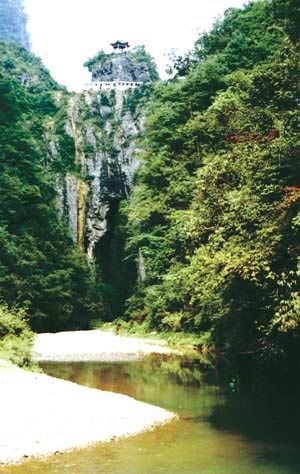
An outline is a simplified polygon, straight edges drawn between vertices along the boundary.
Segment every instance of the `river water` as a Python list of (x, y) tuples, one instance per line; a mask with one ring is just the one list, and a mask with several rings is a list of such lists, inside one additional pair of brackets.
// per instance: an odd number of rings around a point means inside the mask
[(147, 433), (102, 445), (69, 453), (52, 456), (44, 460), (29, 461), (17, 466), (5, 467), (5, 474), (188, 474), (300, 474), (300, 447), (298, 433), (298, 425), (288, 407), (284, 406), (283, 412), (279, 415), (280, 406), (270, 396), (262, 395), (249, 389), (245, 391), (238, 376), (231, 374), (224, 378), (217, 369), (204, 368), (200, 361), (185, 358), (160, 356), (146, 358), (142, 361), (118, 363), (48, 363), (42, 366), (46, 373), (91, 387), (127, 394), (139, 400), (154, 404), (178, 413), (179, 419)]

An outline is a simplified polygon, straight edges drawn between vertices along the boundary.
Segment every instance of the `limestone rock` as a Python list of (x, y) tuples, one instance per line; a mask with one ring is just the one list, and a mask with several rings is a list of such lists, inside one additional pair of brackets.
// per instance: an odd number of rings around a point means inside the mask
[(118, 54), (95, 66), (92, 71), (92, 81), (99, 81), (103, 82), (105, 81), (109, 82), (114, 81), (145, 82), (150, 81), (150, 75), (149, 70), (146, 64), (142, 62), (138, 62), (130, 53), (125, 53), (121, 54)]
[[(139, 165), (136, 142), (139, 135), (143, 129), (143, 119), (142, 114), (133, 116), (128, 107), (128, 100), (132, 91), (117, 90), (112, 93), (108, 92), (97, 93), (92, 91), (74, 95), (70, 98), (67, 117), (64, 128), (65, 132), (74, 139), (76, 154), (75, 160), (81, 177), (77, 174), (67, 173), (56, 178), (55, 185), (57, 193), (57, 205), (58, 213), (68, 223), (72, 239), (84, 247), (90, 260), (94, 259), (96, 246), (110, 228), (109, 216), (111, 208), (117, 202), (128, 197), (132, 184), (134, 174)], [(53, 144), (54, 140), (53, 135), (49, 135), (48, 146), (54, 161), (57, 154)], [(101, 105), (104, 99), (107, 105)]]

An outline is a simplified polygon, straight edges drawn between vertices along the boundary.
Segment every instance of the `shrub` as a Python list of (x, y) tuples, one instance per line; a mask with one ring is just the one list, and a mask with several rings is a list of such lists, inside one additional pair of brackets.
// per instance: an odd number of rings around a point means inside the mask
[(33, 342), (34, 334), (30, 329), (27, 323), (26, 311), (22, 308), (10, 308), (4, 304), (0, 304), (0, 358), (8, 359), (16, 365), (29, 367), (32, 363), (31, 358), (31, 349)]

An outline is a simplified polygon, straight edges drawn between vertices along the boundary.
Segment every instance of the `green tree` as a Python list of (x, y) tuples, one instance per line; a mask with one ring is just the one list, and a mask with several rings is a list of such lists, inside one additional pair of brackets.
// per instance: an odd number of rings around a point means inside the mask
[[(45, 166), (46, 146), (44, 141), (45, 125), (50, 120), (59, 124), (59, 112), (55, 103), (54, 93), (58, 88), (47, 72), (43, 71), (42, 64), (19, 46), (9, 45), (6, 56), (0, 54), (0, 63), (4, 62), (10, 71), (0, 75), (0, 184), (1, 191), (0, 212), (0, 299), (4, 300), (11, 308), (16, 305), (27, 309), (31, 327), (37, 330), (55, 330), (70, 327), (88, 327), (88, 322), (94, 315), (92, 295), (94, 282), (92, 274), (85, 257), (73, 242), (65, 224), (58, 219), (55, 202), (56, 194), (52, 182), (52, 171), (55, 166)], [(71, 169), (70, 158), (74, 162), (74, 141), (67, 147), (68, 155), (64, 155), (58, 146), (57, 159), (65, 171)], [(57, 133), (61, 149), (66, 146), (66, 133), (57, 125)], [(25, 85), (19, 73), (26, 70), (29, 82)], [(30, 78), (37, 73), (37, 82), (31, 82)]]
[(149, 106), (144, 143), (143, 164), (137, 176), (137, 184), (129, 205), (128, 255), (135, 256), (138, 267), (142, 253), (146, 277), (137, 283), (136, 293), (128, 300), (128, 318), (146, 322), (150, 327), (200, 333), (204, 344), (223, 352), (253, 353), (268, 363), (283, 355), (291, 360), (299, 340), (299, 269), (298, 265), (299, 193), (299, 46), (292, 31), (298, 7), (292, 2), (284, 2), (285, 8), (278, 17), (279, 2), (259, 1), (250, 3), (242, 9), (229, 9), (210, 32), (198, 40), (184, 81), (173, 80), (166, 84), (157, 86)]

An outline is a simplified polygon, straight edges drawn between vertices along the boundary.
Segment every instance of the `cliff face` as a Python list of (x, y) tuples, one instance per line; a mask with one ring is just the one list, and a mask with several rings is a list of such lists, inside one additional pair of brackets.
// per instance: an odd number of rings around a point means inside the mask
[[(1, 104), (0, 123), (0, 187), (1, 191), (0, 210), (0, 300), (10, 307), (25, 307), (32, 327), (38, 331), (59, 330), (69, 328), (87, 328), (89, 320), (101, 316), (102, 294), (96, 287), (94, 275), (78, 245), (72, 242), (68, 228), (57, 214), (59, 195), (55, 193), (53, 182), (63, 181), (66, 185), (60, 189), (69, 197), (63, 200), (70, 211), (68, 218), (72, 232), (76, 231), (77, 207), (82, 207), (80, 198), (74, 212), (75, 205), (71, 201), (77, 181), (74, 162), (74, 141), (65, 130), (67, 116), (66, 105), (71, 97), (53, 81), (39, 60), (18, 44), (0, 42), (0, 100)], [(25, 314), (25, 309), (13, 314), (17, 329)], [(66, 210), (61, 209), (61, 218)]]
[[(121, 314), (135, 275), (124, 258), (125, 233), (123, 224), (127, 217), (119, 211), (119, 204), (129, 195), (134, 172), (138, 165), (136, 154), (138, 137), (143, 128), (143, 110), (151, 92), (151, 85), (145, 85), (124, 91), (116, 90), (71, 94), (53, 80), (41, 61), (19, 44), (0, 41), (0, 92), (1, 103), (0, 126), (1, 149), (0, 158), (0, 187), (1, 191), (0, 210), (0, 299), (10, 306), (25, 305), (33, 328), (44, 331), (72, 328), (87, 328), (89, 321), (95, 319), (112, 319)], [(89, 265), (85, 254), (95, 263)]]
[(142, 62), (138, 62), (130, 53), (123, 53), (121, 54), (117, 54), (97, 65), (92, 70), (92, 81), (124, 81), (145, 82), (150, 81), (150, 73), (146, 64)]
[(159, 80), (159, 78), (155, 62), (149, 53), (145, 50), (144, 46), (138, 46), (123, 52), (106, 53), (105, 51), (101, 50), (93, 57), (87, 60), (84, 65), (92, 73), (92, 82), (112, 82), (116, 81), (129, 82), (146, 82)]
[(23, 0), (1, 0), (0, 5), (0, 39), (7, 41), (13, 41), (22, 44), (25, 48), (29, 49), (30, 47), (29, 36), (26, 29), (27, 18), (23, 10)]
[[(115, 90), (108, 92), (86, 92), (70, 97), (67, 107), (67, 116), (65, 122), (65, 133), (74, 140), (75, 148), (75, 166), (76, 172), (60, 173), (56, 176), (55, 184), (57, 192), (57, 205), (59, 214), (67, 221), (74, 241), (78, 242), (86, 251), (90, 260), (94, 260), (96, 246), (110, 228), (109, 216), (112, 209), (120, 201), (127, 197), (131, 189), (133, 177), (139, 163), (137, 156), (137, 139), (143, 128), (143, 116), (139, 108), (132, 107), (136, 94), (143, 95), (141, 91), (126, 91)], [(53, 163), (56, 159), (57, 153), (55, 141), (55, 137), (50, 135), (48, 139), (48, 160)]]

